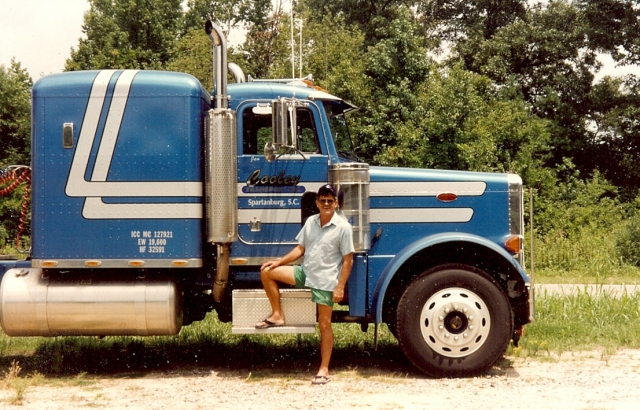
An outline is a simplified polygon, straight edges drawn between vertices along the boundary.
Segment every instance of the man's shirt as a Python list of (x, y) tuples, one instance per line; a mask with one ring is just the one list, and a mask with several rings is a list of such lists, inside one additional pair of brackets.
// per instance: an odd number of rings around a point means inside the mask
[(310, 288), (332, 291), (336, 288), (341, 270), (343, 256), (353, 253), (354, 249), (351, 225), (342, 217), (335, 213), (333, 217), (324, 227), (320, 227), (320, 215), (316, 214), (308, 218), (303, 228), (296, 237), (298, 243), (305, 248), (304, 260), (302, 267), (306, 275), (305, 285)]

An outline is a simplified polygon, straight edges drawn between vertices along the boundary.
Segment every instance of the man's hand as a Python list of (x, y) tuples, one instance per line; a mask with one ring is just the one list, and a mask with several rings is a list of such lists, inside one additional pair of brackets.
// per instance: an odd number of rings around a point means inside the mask
[(266, 271), (276, 268), (279, 266), (280, 266), (280, 260), (271, 260), (264, 262), (261, 267), (261, 271), (265, 270)]
[(344, 287), (339, 286), (335, 288), (335, 289), (333, 292), (333, 302), (334, 302), (338, 303), (342, 301), (344, 297)]

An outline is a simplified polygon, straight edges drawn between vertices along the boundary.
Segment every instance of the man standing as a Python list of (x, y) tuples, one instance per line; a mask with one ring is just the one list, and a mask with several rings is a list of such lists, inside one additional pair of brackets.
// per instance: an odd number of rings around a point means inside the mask
[[(327, 183), (318, 190), (316, 205), (321, 212), (308, 218), (303, 228), (297, 236), (298, 245), (281, 259), (266, 261), (261, 268), (261, 279), (272, 308), (271, 315), (255, 325), (258, 330), (276, 326), (284, 326), (285, 320), (281, 307), (278, 281), (301, 288), (310, 288), (313, 302), (317, 303), (318, 313), (318, 320), (321, 336), (321, 364), (316, 376), (312, 380), (312, 384), (325, 384), (330, 381), (329, 374), (329, 365), (334, 339), (331, 323), (333, 303), (342, 301), (344, 297), (344, 289), (352, 268), (354, 248), (351, 225), (335, 212), (338, 206), (335, 189)], [(299, 266), (286, 266), (305, 255), (303, 264)]]

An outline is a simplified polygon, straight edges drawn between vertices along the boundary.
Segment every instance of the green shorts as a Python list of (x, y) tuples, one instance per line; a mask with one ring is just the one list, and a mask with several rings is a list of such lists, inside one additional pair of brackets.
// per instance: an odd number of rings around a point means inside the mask
[(306, 275), (303, 270), (301, 266), (295, 264), (294, 269), (294, 275), (296, 284), (296, 288), (306, 288), (311, 289), (312, 297), (312, 301), (316, 303), (333, 307), (333, 292), (318, 289), (308, 288), (305, 284)]

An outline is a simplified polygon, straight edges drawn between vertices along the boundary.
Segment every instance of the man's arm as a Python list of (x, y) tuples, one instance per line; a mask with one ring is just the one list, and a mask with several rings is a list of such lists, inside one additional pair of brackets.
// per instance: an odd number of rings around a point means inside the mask
[(265, 261), (261, 267), (261, 270), (269, 270), (277, 267), (282, 265), (286, 265), (297, 260), (304, 255), (305, 251), (305, 247), (299, 244), (281, 259)]
[(353, 252), (343, 256), (341, 272), (339, 277), (338, 284), (335, 289), (333, 293), (333, 302), (341, 302), (344, 297), (344, 289), (350, 275), (353, 263)]

